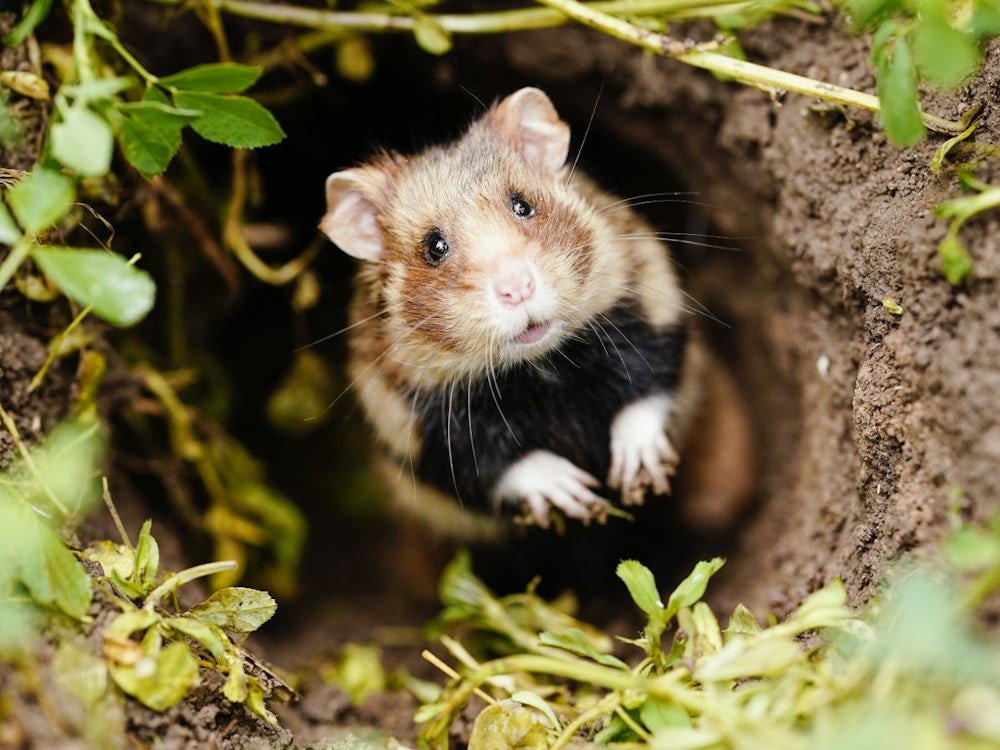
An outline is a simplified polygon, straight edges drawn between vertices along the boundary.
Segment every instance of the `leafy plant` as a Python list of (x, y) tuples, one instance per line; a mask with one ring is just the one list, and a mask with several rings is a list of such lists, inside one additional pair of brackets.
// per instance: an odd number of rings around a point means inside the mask
[(117, 595), (115, 601), (123, 611), (103, 631), (104, 653), (111, 678), (126, 693), (151, 708), (160, 712), (181, 701), (200, 681), (200, 664), (225, 675), (223, 694), (231, 701), (243, 704), (272, 724), (277, 721), (264, 703), (276, 680), (270, 674), (266, 680), (252, 659), (230, 636), (243, 637), (257, 629), (273, 615), (277, 605), (267, 592), (239, 587), (220, 588), (203, 602), (181, 613), (166, 605), (171, 594), (190, 581), (235, 567), (233, 562), (208, 563), (160, 578), (158, 545), (150, 533), (150, 521), (142, 526), (136, 546), (105, 543), (84, 551), (84, 557), (101, 564)]
[(918, 86), (922, 83), (942, 87), (956, 86), (976, 71), (981, 63), (981, 48), (984, 41), (1000, 33), (1000, 7), (992, 0), (841, 0), (858, 27), (874, 30), (871, 58), (875, 67), (878, 92), (882, 107), (880, 118), (888, 136), (899, 145), (909, 146), (923, 139), (925, 131), (920, 108)]
[[(640, 658), (632, 667), (611, 653), (607, 639), (579, 622), (551, 631), (539, 625), (529, 641), (523, 631), (537, 614), (550, 611), (543, 602), (494, 598), (474, 576), (462, 556), (451, 565), (441, 583), (449, 621), (462, 620), (509, 640), (511, 654), (480, 663), (460, 644), (446, 637), (441, 639), (463, 671), (418, 713), (424, 740), (433, 747), (446, 747), (449, 727), (473, 693), (489, 704), (477, 717), (468, 746), (473, 750), (496, 747), (560, 748), (587, 738), (592, 743), (655, 748), (830, 748), (875, 747), (885, 743), (930, 748), (978, 748), (1000, 741), (1000, 724), (989, 719), (1000, 706), (1000, 673), (996, 646), (981, 639), (962, 616), (954, 585), (941, 571), (901, 568), (889, 590), (871, 605), (862, 620), (848, 610), (843, 586), (835, 581), (810, 596), (785, 622), (764, 626), (745, 607), (737, 606), (724, 629), (700, 596), (723, 561), (701, 562), (664, 602), (651, 571), (635, 561), (622, 562), (617, 571), (647, 621), (639, 637), (618, 639), (640, 649)], [(1000, 522), (986, 534), (969, 535), (952, 545), (952, 556), (993, 570), (980, 574), (978, 590), (1000, 583)], [(673, 627), (673, 639), (665, 648), (662, 637)]]
[(39, 618), (47, 614), (60, 614), (78, 621), (86, 620), (93, 595), (91, 580), (77, 558), (63, 541), (62, 531), (87, 511), (96, 496), (92, 475), (102, 447), (98, 426), (67, 422), (52, 432), (33, 452), (23, 444), (13, 420), (0, 405), (0, 419), (21, 454), (0, 477), (0, 654), (22, 651), (30, 642)]
[(961, 227), (965, 221), (985, 211), (1000, 207), (1000, 186), (990, 185), (975, 178), (969, 169), (959, 171), (959, 179), (968, 188), (973, 191), (972, 194), (949, 200), (935, 206), (934, 211), (937, 216), (950, 220), (947, 232), (937, 248), (944, 277), (953, 285), (961, 284), (972, 270), (973, 264), (971, 255), (958, 236)]

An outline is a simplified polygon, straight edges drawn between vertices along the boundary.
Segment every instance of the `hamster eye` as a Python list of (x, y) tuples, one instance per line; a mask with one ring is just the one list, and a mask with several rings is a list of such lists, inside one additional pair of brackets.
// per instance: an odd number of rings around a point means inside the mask
[(535, 211), (534, 207), (530, 204), (518, 193), (513, 193), (510, 197), (512, 213), (519, 218), (528, 218), (534, 215)]
[(436, 266), (441, 263), (450, 250), (449, 244), (439, 229), (435, 228), (426, 233), (422, 241), (422, 244), (424, 249), (423, 258), (430, 266)]

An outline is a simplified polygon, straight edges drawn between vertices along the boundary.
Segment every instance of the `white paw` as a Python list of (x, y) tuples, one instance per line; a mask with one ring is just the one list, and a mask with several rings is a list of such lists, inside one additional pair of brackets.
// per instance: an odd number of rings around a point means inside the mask
[(501, 502), (517, 505), (524, 504), (537, 524), (542, 527), (549, 526), (551, 509), (556, 508), (568, 517), (577, 518), (586, 524), (595, 519), (601, 522), (605, 521), (610, 504), (591, 490), (601, 484), (598, 480), (568, 460), (551, 452), (540, 450), (528, 454), (509, 467), (497, 484), (496, 492)]
[(623, 505), (642, 504), (648, 488), (658, 495), (667, 494), (670, 489), (669, 479), (676, 470), (678, 456), (666, 434), (666, 428), (671, 415), (673, 400), (666, 394), (656, 394), (644, 398), (625, 407), (615, 416), (610, 430), (611, 465), (608, 478), (608, 486), (620, 491)]

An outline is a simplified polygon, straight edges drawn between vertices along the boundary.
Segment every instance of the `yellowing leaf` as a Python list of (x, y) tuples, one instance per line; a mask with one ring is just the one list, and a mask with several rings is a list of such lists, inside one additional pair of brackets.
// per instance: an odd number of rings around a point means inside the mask
[(266, 592), (254, 589), (241, 587), (228, 587), (215, 592), (206, 600), (190, 610), (188, 614), (232, 632), (247, 633), (254, 631), (273, 616), (277, 606), (273, 598)]
[(199, 683), (198, 664), (185, 643), (177, 642), (161, 650), (156, 654), (131, 665), (110, 664), (110, 675), (122, 690), (153, 710), (162, 712), (179, 702)]

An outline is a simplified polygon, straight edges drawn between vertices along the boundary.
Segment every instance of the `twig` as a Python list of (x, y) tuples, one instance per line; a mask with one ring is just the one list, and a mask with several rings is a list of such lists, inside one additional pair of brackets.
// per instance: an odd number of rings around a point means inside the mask
[[(537, 0), (581, 23), (652, 52), (674, 58), (684, 63), (729, 77), (741, 83), (769, 91), (789, 91), (878, 113), (882, 109), (878, 98), (873, 95), (727, 56), (712, 50), (715, 44), (701, 45), (679, 41), (659, 33), (643, 29), (603, 12), (592, 4), (586, 5), (575, 0)], [(927, 127), (940, 133), (957, 134), (965, 128), (962, 124), (922, 112), (923, 121)]]
[(223, 231), (223, 239), (225, 244), (250, 273), (263, 282), (277, 286), (281, 286), (292, 281), (307, 268), (322, 246), (317, 242), (306, 248), (299, 256), (276, 268), (265, 263), (250, 246), (243, 233), (242, 217), (246, 199), (247, 187), (246, 166), (247, 152), (236, 148), (233, 153), (233, 167), (232, 192)]
[(107, 476), (102, 476), (102, 496), (120, 536), (129, 551), (135, 552), (133, 546), (110, 494), (109, 485)]

